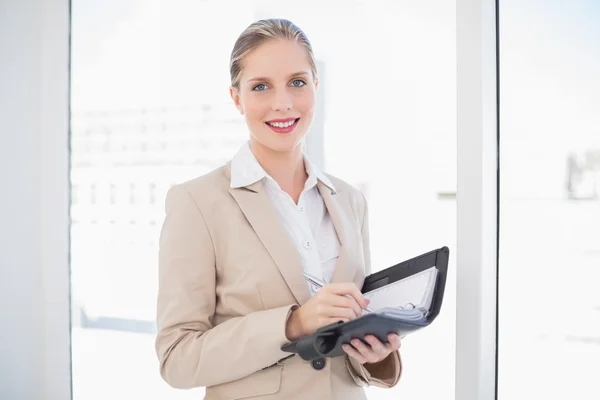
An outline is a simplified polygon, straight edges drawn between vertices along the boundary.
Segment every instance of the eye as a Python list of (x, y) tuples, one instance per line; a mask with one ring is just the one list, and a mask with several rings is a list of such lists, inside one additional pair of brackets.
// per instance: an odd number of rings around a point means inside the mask
[(262, 91), (266, 90), (267, 86), (267, 85), (262, 83), (257, 85), (251, 90), (256, 91)]
[(293, 81), (292, 82), (292, 86), (295, 87), (301, 87), (306, 85), (306, 84), (303, 80), (297, 79)]

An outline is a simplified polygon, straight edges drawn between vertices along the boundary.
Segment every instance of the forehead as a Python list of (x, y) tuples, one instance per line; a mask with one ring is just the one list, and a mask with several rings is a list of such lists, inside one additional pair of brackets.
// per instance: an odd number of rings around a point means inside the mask
[(249, 53), (245, 58), (243, 64), (242, 80), (252, 79), (254, 77), (263, 77), (273, 79), (283, 79), (294, 73), (303, 72), (312, 73), (308, 59), (308, 53), (305, 47), (297, 42), (288, 40), (272, 40), (264, 43)]

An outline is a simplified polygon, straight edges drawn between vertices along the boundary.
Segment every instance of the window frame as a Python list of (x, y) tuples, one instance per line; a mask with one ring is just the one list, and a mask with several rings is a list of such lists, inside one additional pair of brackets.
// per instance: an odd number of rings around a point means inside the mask
[(456, 372), (455, 398), (471, 400), (495, 400), (497, 396), (497, 338), (499, 203), (499, 119), (498, 29), (498, 0), (457, 0), (457, 228), (457, 267)]

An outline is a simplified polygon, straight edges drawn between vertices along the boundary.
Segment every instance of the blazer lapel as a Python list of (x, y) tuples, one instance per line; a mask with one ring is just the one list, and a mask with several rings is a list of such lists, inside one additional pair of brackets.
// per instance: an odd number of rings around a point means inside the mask
[(340, 254), (334, 272), (332, 279), (332, 283), (343, 282), (353, 282), (356, 275), (358, 266), (355, 261), (357, 258), (356, 251), (355, 234), (353, 234), (354, 220), (354, 215), (351, 208), (348, 192), (334, 192), (326, 185), (319, 180), (317, 186), (326, 206), (333, 223), (341, 245)]
[(310, 299), (307, 283), (303, 276), (303, 268), (300, 255), (280, 220), (276, 210), (272, 207), (270, 199), (264, 189), (262, 180), (246, 187), (231, 189), (228, 189), (268, 252), (274, 261), (292, 293), (301, 306)]

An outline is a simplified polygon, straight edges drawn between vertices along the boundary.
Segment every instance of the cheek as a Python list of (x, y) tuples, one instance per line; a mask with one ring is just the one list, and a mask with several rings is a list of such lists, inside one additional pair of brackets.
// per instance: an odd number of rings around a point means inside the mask
[(314, 92), (307, 92), (297, 97), (294, 105), (297, 110), (303, 113), (307, 114), (311, 114), (314, 112), (315, 104), (315, 96)]
[(268, 112), (269, 107), (264, 104), (265, 102), (260, 99), (253, 99), (244, 103), (244, 109), (246, 118), (249, 123), (254, 123), (261, 122), (262, 119), (264, 119)]

